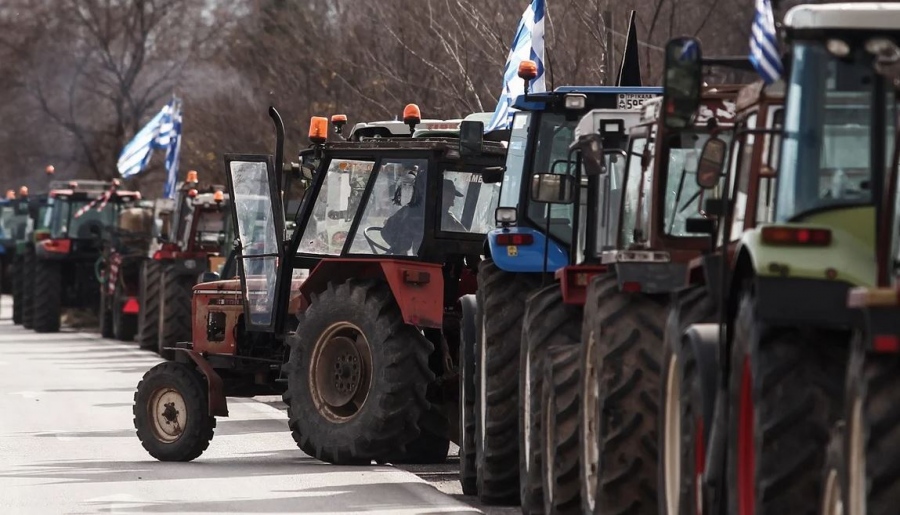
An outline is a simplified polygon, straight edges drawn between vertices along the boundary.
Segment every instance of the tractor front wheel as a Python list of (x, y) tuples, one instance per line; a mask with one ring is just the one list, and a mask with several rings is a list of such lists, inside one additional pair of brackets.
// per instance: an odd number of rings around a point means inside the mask
[(162, 280), (159, 314), (158, 354), (168, 360), (174, 360), (174, 351), (165, 347), (174, 347), (176, 343), (191, 340), (191, 305), (194, 282), (190, 276), (177, 273), (174, 266), (168, 266), (163, 269), (161, 276)]
[(329, 283), (325, 291), (313, 297), (307, 310), (300, 314), (297, 333), (289, 338), (290, 358), (286, 366), (288, 387), (282, 398), (288, 406), (289, 428), (300, 449), (317, 459), (336, 464), (368, 464), (372, 461), (426, 461), (434, 456), (414, 455), (423, 439), (431, 440), (433, 446), (447, 443), (437, 435), (428, 434), (425, 419), (435, 408), (426, 398), (426, 390), (435, 377), (429, 366), (429, 358), (435, 347), (414, 327), (406, 324), (389, 287), (383, 282), (352, 279), (340, 284)]
[(196, 369), (185, 364), (173, 362), (164, 362), (153, 367), (142, 378), (135, 393), (133, 411), (135, 428), (142, 445), (149, 454), (160, 461), (190, 461), (200, 456), (208, 446), (213, 437), (216, 424), (215, 417), (209, 414), (206, 381)]
[(59, 331), (60, 327), (62, 296), (62, 280), (60, 263), (46, 260), (38, 260), (35, 267), (35, 278), (33, 308), (33, 329), (39, 333), (54, 333)]

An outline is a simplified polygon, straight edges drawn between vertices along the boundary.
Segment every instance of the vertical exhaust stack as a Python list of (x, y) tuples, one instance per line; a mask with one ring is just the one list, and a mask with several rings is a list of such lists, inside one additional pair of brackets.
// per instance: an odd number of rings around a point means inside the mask
[(616, 85), (620, 87), (641, 87), (642, 85), (638, 41), (636, 31), (636, 11), (632, 10), (630, 15), (629, 28), (627, 34), (626, 46), (624, 51), (620, 68), (617, 79)]

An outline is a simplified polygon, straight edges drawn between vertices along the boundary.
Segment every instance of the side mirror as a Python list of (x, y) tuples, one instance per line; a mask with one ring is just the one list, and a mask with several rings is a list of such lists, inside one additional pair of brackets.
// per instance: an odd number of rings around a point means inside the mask
[(601, 135), (594, 133), (580, 136), (570, 147), (570, 151), (577, 148), (581, 153), (582, 165), (587, 176), (597, 176), (606, 172), (603, 156), (603, 139)]
[(558, 204), (569, 204), (574, 202), (576, 189), (576, 181), (574, 177), (570, 175), (540, 173), (534, 175), (532, 179), (531, 192), (531, 201)]
[(727, 156), (727, 143), (716, 137), (712, 137), (705, 143), (699, 158), (696, 179), (698, 186), (704, 189), (712, 189), (717, 185), (722, 174)]
[(702, 55), (700, 42), (696, 38), (682, 37), (670, 40), (666, 45), (665, 52), (663, 106), (663, 112), (665, 127), (673, 129), (682, 129), (688, 127), (692, 122), (700, 103), (700, 95), (702, 84)]
[(465, 120), (460, 123), (459, 146), (460, 157), (464, 158), (476, 156), (481, 154), (483, 150), (484, 124), (481, 121)]

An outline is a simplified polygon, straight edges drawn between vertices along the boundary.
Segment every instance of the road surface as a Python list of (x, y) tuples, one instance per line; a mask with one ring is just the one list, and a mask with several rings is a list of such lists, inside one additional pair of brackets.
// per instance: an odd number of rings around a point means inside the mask
[(230, 417), (220, 419), (210, 448), (193, 463), (161, 463), (151, 458), (140, 445), (132, 425), (132, 400), (135, 387), (146, 370), (160, 361), (159, 357), (131, 344), (102, 339), (96, 334), (72, 330), (50, 335), (38, 334), (11, 324), (9, 296), (4, 296), (0, 308), (0, 510), (1, 514), (180, 513), (335, 513), (404, 514), (425, 513), (492, 514), (519, 513), (517, 508), (488, 508), (461, 494), (456, 477), (458, 463), (454, 455), (443, 465), (396, 468), (390, 466), (336, 467), (308, 457), (297, 448), (288, 432), (283, 404), (277, 398), (229, 399)]

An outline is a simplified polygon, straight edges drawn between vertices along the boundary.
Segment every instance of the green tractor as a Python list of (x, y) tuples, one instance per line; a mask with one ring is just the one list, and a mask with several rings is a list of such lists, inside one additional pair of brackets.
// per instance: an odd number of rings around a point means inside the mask
[[(699, 391), (699, 405), (681, 409), (681, 427), (694, 428), (682, 434), (681, 442), (703, 442), (702, 431), (709, 430), (705, 443), (697, 451), (703, 513), (809, 513), (817, 510), (824, 482), (822, 471), (832, 425), (844, 415), (844, 378), (852, 330), (860, 324), (846, 302), (849, 289), (874, 286), (885, 280), (886, 266), (879, 269), (876, 248), (883, 248), (890, 236), (883, 218), (895, 203), (896, 160), (889, 166), (894, 150), (896, 110), (895, 77), (888, 72), (900, 59), (900, 4), (887, 3), (804, 5), (789, 10), (783, 26), (791, 48), (786, 84), (785, 116), (779, 150), (763, 164), (775, 172), (773, 221), (741, 232), (729, 266), (719, 267), (719, 277), (706, 285), (718, 308), (718, 323), (689, 325), (683, 335), (686, 347), (713, 358), (697, 363), (695, 373), (678, 377), (680, 392)], [(666, 71), (685, 79), (684, 94), (700, 87), (701, 67), (687, 58)], [(701, 188), (715, 184), (699, 176), (715, 177), (725, 169), (726, 154), (716, 150), (700, 156), (705, 172), (697, 177)], [(674, 113), (693, 113), (698, 99), (676, 94), (671, 99)], [(731, 224), (725, 223), (724, 237), (731, 241)], [(682, 404), (696, 402), (688, 395), (681, 396)], [(680, 508), (678, 513), (694, 513), (690, 508)], [(684, 419), (686, 413), (695, 413), (693, 420)], [(713, 377), (709, 388), (703, 377)]]

